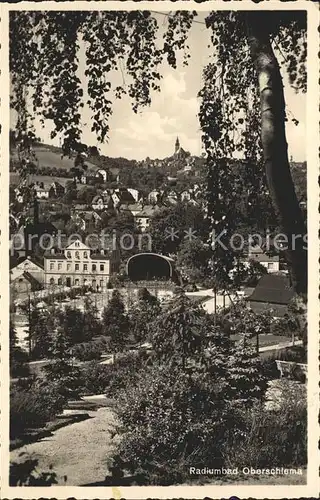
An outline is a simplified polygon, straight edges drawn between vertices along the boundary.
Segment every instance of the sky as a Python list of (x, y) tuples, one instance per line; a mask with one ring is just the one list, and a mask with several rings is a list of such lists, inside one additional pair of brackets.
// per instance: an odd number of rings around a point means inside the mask
[[(200, 127), (198, 117), (200, 103), (197, 96), (201, 87), (202, 71), (212, 56), (212, 49), (208, 47), (210, 43), (210, 33), (202, 22), (207, 13), (200, 13), (191, 27), (188, 44), (190, 48), (189, 66), (178, 65), (177, 69), (170, 68), (167, 64), (163, 65), (160, 72), (163, 77), (160, 84), (161, 93), (153, 92), (151, 105), (136, 114), (132, 111), (130, 99), (124, 95), (120, 100), (114, 100), (113, 107), (113, 114), (109, 122), (110, 130), (108, 143), (101, 145), (97, 143), (95, 136), (91, 131), (90, 116), (89, 110), (85, 107), (83, 117), (83, 142), (91, 146), (95, 145), (99, 147), (100, 153), (112, 157), (122, 157), (139, 160), (146, 158), (163, 158), (171, 155), (174, 151), (174, 145), (178, 135), (182, 147), (194, 155), (200, 155), (202, 151)], [(289, 118), (293, 117), (300, 123), (296, 125), (289, 119), (286, 129), (289, 155), (295, 161), (304, 161), (306, 157), (306, 132), (305, 127), (306, 95), (300, 93), (296, 95), (283, 74), (285, 96)], [(50, 133), (51, 127), (47, 122), (44, 130), (37, 126), (37, 133), (44, 142), (59, 145), (59, 140), (50, 140)], [(166, 17), (160, 14), (153, 14), (157, 17), (160, 28), (160, 35), (166, 27)], [(84, 60), (80, 57), (80, 67), (84, 73)], [(125, 68), (123, 72), (125, 81)]]

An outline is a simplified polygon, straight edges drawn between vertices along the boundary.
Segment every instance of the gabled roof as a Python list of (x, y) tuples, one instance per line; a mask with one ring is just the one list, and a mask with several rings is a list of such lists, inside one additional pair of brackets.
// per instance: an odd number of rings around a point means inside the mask
[(20, 280), (21, 278), (25, 278), (32, 286), (39, 287), (40, 284), (41, 286), (41, 282), (37, 280), (34, 276), (27, 271), (24, 271), (24, 272), (12, 278), (11, 283), (12, 283), (19, 279)]
[(41, 282), (39, 281), (32, 275), (27, 271), (24, 271), (23, 276), (24, 277), (29, 281), (32, 285), (37, 286), (41, 285)]
[(119, 196), (121, 204), (122, 203), (128, 203), (130, 204), (135, 203), (135, 199), (131, 193), (125, 188), (123, 188), (119, 190), (116, 190), (115, 194), (116, 194)]
[(100, 200), (101, 200), (104, 205), (114, 206), (114, 203), (111, 195), (106, 193), (102, 193), (104, 194), (95, 195), (92, 200), (92, 205), (98, 204)]
[(257, 302), (262, 302), (272, 304), (281, 304), (286, 305), (290, 302), (294, 295), (294, 291), (290, 284), (288, 277), (283, 275), (267, 274), (262, 276), (253, 292), (247, 299), (248, 301)]
[(90, 250), (90, 247), (89, 247), (79, 240), (77, 240), (72, 243), (65, 249), (70, 250)]
[(14, 270), (17, 267), (27, 262), (29, 262), (37, 266), (43, 270), (44, 268), (43, 264), (34, 258), (33, 258), (29, 256), (21, 260), (18, 261), (15, 257), (15, 259), (10, 259), (10, 270)]
[(53, 181), (51, 185), (51, 187), (56, 188), (62, 188), (63, 190), (65, 189), (63, 185), (59, 182), (57, 181)]

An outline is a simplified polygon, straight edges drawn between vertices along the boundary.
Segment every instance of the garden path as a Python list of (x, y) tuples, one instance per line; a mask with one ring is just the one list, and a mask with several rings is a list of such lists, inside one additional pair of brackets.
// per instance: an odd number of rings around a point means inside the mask
[[(24, 461), (27, 456), (19, 457), (22, 451), (38, 460), (37, 470), (44, 472), (49, 471), (50, 465), (57, 476), (58, 485), (73, 486), (78, 486), (99, 481), (103, 481), (108, 471), (106, 463), (107, 459), (111, 454), (113, 446), (112, 441), (112, 433), (115, 423), (114, 413), (108, 408), (101, 408), (96, 411), (88, 411), (89, 419), (60, 428), (51, 436), (13, 451), (11, 455), (11, 461), (16, 462)], [(64, 476), (68, 478), (64, 482)]]

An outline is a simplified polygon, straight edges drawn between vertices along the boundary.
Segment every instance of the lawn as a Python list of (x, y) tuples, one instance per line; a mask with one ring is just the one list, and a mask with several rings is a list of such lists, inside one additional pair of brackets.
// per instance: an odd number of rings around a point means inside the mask
[[(66, 183), (72, 181), (72, 178), (65, 177), (51, 176), (40, 175), (34, 174), (36, 175), (30, 175), (30, 182), (34, 183), (38, 182), (39, 183), (43, 182), (45, 186), (46, 185), (51, 184), (56, 181), (65, 187)], [(10, 172), (10, 185), (18, 185), (20, 181), (20, 177), (18, 173), (16, 172)]]
[[(45, 146), (41, 146), (39, 147), (35, 147), (35, 152), (37, 159), (39, 163), (39, 167), (61, 168), (69, 170), (74, 166), (74, 158), (70, 158), (65, 156), (62, 159), (60, 151), (54, 151), (50, 149)], [(86, 160), (85, 162), (88, 166), (89, 169), (96, 169), (95, 165), (89, 161)], [(15, 158), (15, 156), (13, 153), (12, 157)]]

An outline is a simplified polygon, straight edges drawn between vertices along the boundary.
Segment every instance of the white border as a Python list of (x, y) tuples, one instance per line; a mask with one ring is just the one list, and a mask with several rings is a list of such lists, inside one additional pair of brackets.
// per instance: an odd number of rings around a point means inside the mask
[[(119, 2), (115, 1), (87, 2), (83, 1), (71, 2), (23, 2), (16, 4), (0, 4), (1, 26), (0, 33), (1, 47), (0, 51), (1, 59), (0, 89), (1, 101), (1, 121), (2, 131), (0, 139), (1, 170), (0, 187), (1, 218), (0, 223), (0, 278), (1, 288), (0, 303), (1, 319), (0, 323), (2, 347), (1, 380), (2, 381), (1, 402), (2, 409), (1, 414), (2, 447), (1, 460), (1, 492), (3, 498), (19, 498), (28, 499), (42, 497), (64, 499), (70, 497), (94, 499), (95, 498), (137, 499), (156, 498), (166, 499), (173, 498), (227, 498), (233, 496), (241, 498), (272, 498), (319, 497), (319, 453), (318, 449), (319, 429), (318, 421), (319, 409), (318, 387), (319, 375), (318, 357), (319, 347), (318, 333), (319, 327), (319, 244), (318, 239), (319, 219), (318, 204), (319, 200), (318, 175), (319, 116), (318, 112), (319, 98), (318, 76), (319, 72), (318, 47), (319, 8), (314, 3), (302, 0), (290, 2), (269, 1), (257, 4), (247, 0), (231, 2), (215, 0), (198, 4), (191, 2)], [(8, 20), (8, 12), (16, 10), (155, 10), (159, 11), (194, 10), (200, 11), (221, 10), (308, 10), (308, 62), (307, 127), (308, 239), (309, 243), (308, 328), (309, 345), (308, 354), (308, 462), (307, 485), (290, 486), (254, 485), (249, 486), (234, 484), (224, 486), (206, 485), (202, 486), (138, 487), (82, 487), (62, 486), (40, 487), (8, 487), (9, 460), (8, 456), (9, 440), (8, 392), (9, 384), (9, 368), (8, 364), (9, 298), (8, 288), (9, 278), (8, 239), (9, 131)]]

